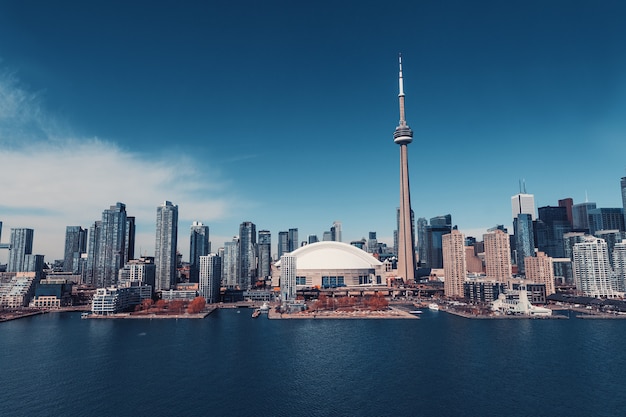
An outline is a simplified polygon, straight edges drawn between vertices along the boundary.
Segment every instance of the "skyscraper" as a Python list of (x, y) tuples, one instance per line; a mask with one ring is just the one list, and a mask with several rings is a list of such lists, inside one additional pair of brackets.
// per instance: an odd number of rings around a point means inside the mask
[(284, 253), (288, 253), (290, 251), (289, 248), (289, 235), (287, 231), (280, 231), (278, 235), (278, 259), (280, 259)]
[(589, 230), (591, 234), (596, 234), (597, 231), (604, 230), (614, 230), (625, 231), (623, 208), (596, 208), (588, 210)]
[(530, 194), (520, 193), (511, 197), (512, 211), (512, 218), (515, 219), (519, 214), (523, 213), (530, 214), (533, 220), (535, 219), (535, 208), (534, 195)]
[(511, 277), (511, 267), (510, 250), (509, 235), (502, 230), (496, 229), (483, 235), (485, 258), (485, 265), (486, 275), (488, 279), (493, 279), (500, 282), (507, 282)]
[(258, 277), (264, 279), (271, 276), (271, 235), (270, 231), (266, 230), (262, 230), (258, 232)]
[(299, 248), (298, 234), (298, 229), (296, 228), (290, 228), (288, 231), (288, 252), (292, 252)]
[(573, 229), (576, 231), (582, 231), (589, 232), (589, 223), (588, 212), (591, 210), (596, 208), (596, 203), (592, 202), (587, 202), (583, 203), (575, 204), (572, 207), (572, 215)]
[(254, 223), (248, 221), (240, 223), (239, 234), (239, 275), (240, 273), (238, 285), (241, 289), (246, 290), (250, 289), (256, 282), (257, 274), (257, 255), (256, 232), (256, 227)]
[(596, 237), (586, 236), (583, 241), (574, 245), (573, 250), (573, 272), (576, 289), (586, 296), (597, 297), (615, 298), (618, 294), (614, 291), (611, 281), (611, 267), (609, 261), (607, 244), (604, 240)]
[(514, 220), (515, 251), (516, 255), (515, 259), (519, 274), (525, 274), (525, 258), (534, 256), (535, 252), (534, 247), (535, 249), (532, 215), (525, 213), (520, 213)]
[(425, 243), (427, 254), (426, 256), (429, 261), (425, 264), (431, 268), (443, 268), (442, 236), (451, 232), (452, 228), (451, 215), (447, 214), (448, 215), (438, 216), (430, 219), (430, 225), (425, 227), (426, 236), (425, 237)]
[(234, 289), (238, 287), (239, 273), (239, 239), (236, 235), (231, 241), (224, 244), (223, 265), (222, 285), (230, 289)]
[(219, 302), (221, 275), (221, 258), (217, 255), (213, 253), (204, 256), (199, 256), (199, 292), (202, 297), (204, 297), (207, 303), (211, 304)]
[(621, 193), (623, 206), (624, 222), (626, 225), (626, 177), (622, 177), (620, 185), (621, 185)]
[(280, 279), (281, 301), (286, 302), (295, 300), (296, 296), (296, 281), (297, 261), (297, 257), (289, 254), (285, 254), (280, 259)]
[(163, 204), (157, 207), (156, 230), (155, 255), (156, 276), (155, 279), (155, 290), (160, 291), (169, 290), (176, 282), (176, 269), (177, 259), (176, 255), (177, 247), (178, 206), (166, 200)]
[(204, 225), (201, 222), (193, 221), (190, 232), (190, 255), (189, 259), (190, 267), (190, 282), (199, 282), (200, 257), (208, 255), (210, 252), (209, 231), (209, 227)]
[(613, 266), (615, 283), (615, 287), (617, 290), (622, 292), (626, 290), (626, 240), (622, 240), (621, 242), (615, 244), (613, 251)]
[(411, 211), (407, 145), (411, 143), (413, 139), (413, 133), (405, 119), (405, 98), (403, 86), (402, 66), (401, 55), (399, 58), (399, 104), (400, 118), (399, 123), (394, 132), (394, 142), (400, 146), (400, 199), (399, 212), (397, 269), (398, 275), (406, 281), (414, 281), (415, 275), (415, 251), (414, 236), (412, 232)]
[(445, 278), (444, 285), (444, 294), (448, 297), (457, 297), (461, 298), (465, 295), (463, 286), (467, 271), (467, 267), (465, 253), (465, 237), (459, 230), (452, 230), (450, 233), (442, 236), (443, 256), (443, 265)]
[(9, 255), (7, 268), (7, 272), (25, 272), (25, 256), (33, 253), (32, 252), (34, 230), (27, 228), (12, 228), (11, 230)]
[(336, 241), (341, 242), (342, 240), (342, 226), (341, 222), (337, 221), (334, 221), (332, 226), (330, 230), (331, 234), (332, 241)]
[(119, 269), (123, 267), (125, 260), (128, 256), (126, 252), (127, 247), (126, 243), (127, 231), (127, 216), (125, 204), (118, 202), (115, 206), (111, 206), (103, 211), (101, 221), (96, 221), (90, 229), (89, 238), (89, 250), (88, 269), (86, 279), (87, 283), (103, 288), (113, 285), (117, 282)]
[(571, 226), (567, 218), (567, 212), (565, 207), (557, 206), (546, 206), (538, 208), (539, 218), (535, 223), (536, 245), (539, 250), (554, 258), (561, 258), (565, 256), (564, 248), (563, 235), (571, 231)]
[(87, 246), (87, 230), (82, 228), (81, 226), (67, 226), (66, 229), (65, 244), (63, 268), (63, 272), (71, 272), (75, 274), (79, 274), (79, 265), (80, 255), (86, 252)]

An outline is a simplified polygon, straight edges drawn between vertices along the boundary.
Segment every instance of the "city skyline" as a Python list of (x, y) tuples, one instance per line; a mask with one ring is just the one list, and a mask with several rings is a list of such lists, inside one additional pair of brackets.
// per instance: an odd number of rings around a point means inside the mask
[[(167, 199), (180, 205), (179, 230), (187, 230), (194, 220), (210, 226), (213, 247), (221, 247), (236, 234), (241, 221), (251, 221), (274, 236), (297, 227), (301, 236), (321, 235), (337, 220), (343, 222), (343, 242), (365, 238), (370, 231), (377, 232), (378, 240), (392, 246), (397, 200), (397, 148), (388, 127), (397, 119), (397, 53), (402, 52), (408, 94), (407, 117), (415, 134), (409, 163), (415, 219), (449, 214), (464, 234), (480, 238), (486, 229), (500, 223), (511, 229), (510, 197), (519, 192), (519, 180), (525, 180), (527, 192), (535, 196), (536, 207), (555, 205), (560, 198), (595, 202), (598, 207), (622, 207), (619, 181), (624, 175), (626, 88), (626, 58), (622, 52), (626, 31), (620, 19), (626, 8), (621, 2), (583, 3), (531, 1), (519, 4), (444, 1), (402, 5), (403, 13), (412, 24), (388, 29), (397, 17), (397, 4), (317, 3), (306, 9), (275, 4), (213, 5), (190, 1), (183, 9), (161, 1), (150, 6), (148, 14), (141, 5), (113, 3), (96, 7), (72, 1), (34, 6), (6, 0), (0, 6), (0, 161), (6, 173), (1, 180), (0, 221), (4, 222), (3, 244), (12, 228), (34, 228), (33, 253), (46, 255), (46, 260), (62, 259), (66, 226), (89, 227), (106, 207), (121, 201), (136, 218), (136, 250), (138, 255), (154, 253), (154, 206)], [(186, 239), (179, 238), (178, 249), (188, 258)], [(6, 251), (0, 251), (0, 260), (6, 263)]]

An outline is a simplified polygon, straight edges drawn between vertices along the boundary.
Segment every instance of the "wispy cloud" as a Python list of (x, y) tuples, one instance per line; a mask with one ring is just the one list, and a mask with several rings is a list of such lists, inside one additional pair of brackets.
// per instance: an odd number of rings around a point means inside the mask
[(229, 190), (228, 184), (210, 165), (173, 154), (145, 155), (127, 150), (111, 141), (95, 138), (85, 138), (63, 135), (55, 128), (58, 124), (42, 110), (39, 96), (21, 88), (12, 74), (0, 74), (0, 165), (2, 172), (0, 176), (0, 221), (4, 222), (3, 242), (8, 241), (10, 227), (27, 227), (35, 229), (34, 252), (45, 254), (48, 261), (62, 256), (65, 227), (72, 224), (87, 227), (100, 217), (103, 210), (119, 201), (125, 203), (129, 214), (137, 218), (138, 229), (137, 244), (143, 253), (151, 253), (154, 245), (154, 228), (157, 206), (167, 199), (179, 205), (179, 218), (181, 226), (192, 220), (215, 221), (228, 216), (237, 203)]

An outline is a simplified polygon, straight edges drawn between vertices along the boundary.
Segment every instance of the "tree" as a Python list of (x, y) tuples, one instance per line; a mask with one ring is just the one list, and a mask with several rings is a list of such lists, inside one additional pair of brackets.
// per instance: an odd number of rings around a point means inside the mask
[(167, 302), (167, 301), (161, 299), (156, 302), (156, 306), (159, 311), (160, 311), (164, 310), (168, 303)]
[(206, 301), (203, 297), (199, 296), (192, 300), (187, 309), (188, 314), (195, 314), (199, 313), (204, 309), (206, 305)]
[(183, 312), (185, 307), (185, 302), (181, 300), (172, 300), (168, 305), (168, 310), (178, 314)]

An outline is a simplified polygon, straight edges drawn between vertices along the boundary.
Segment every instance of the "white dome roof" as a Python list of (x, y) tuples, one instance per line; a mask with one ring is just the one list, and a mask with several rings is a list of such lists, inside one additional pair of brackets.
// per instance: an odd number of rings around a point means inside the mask
[(301, 247), (289, 254), (297, 258), (297, 270), (309, 269), (311, 270), (328, 269), (373, 269), (383, 264), (380, 261), (370, 254), (356, 247), (346, 243), (331, 241), (324, 241), (306, 245)]

